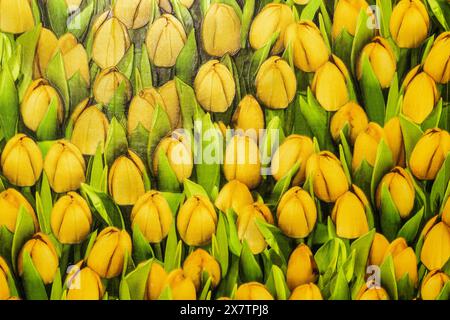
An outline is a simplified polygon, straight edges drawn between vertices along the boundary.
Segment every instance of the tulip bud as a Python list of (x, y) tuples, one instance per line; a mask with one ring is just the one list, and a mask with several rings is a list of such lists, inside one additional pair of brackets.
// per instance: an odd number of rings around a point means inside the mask
[(311, 155), (306, 164), (306, 176), (312, 179), (314, 194), (321, 200), (327, 202), (333, 202), (349, 189), (348, 181), (341, 163), (335, 155), (328, 151), (324, 151), (317, 154)]
[(166, 286), (170, 286), (172, 300), (196, 300), (196, 291), (195, 286), (191, 278), (184, 273), (182, 269), (176, 269), (169, 273), (166, 280)]
[(45, 285), (52, 283), (55, 275), (58, 270), (59, 262), (58, 256), (55, 248), (50, 238), (46, 234), (39, 232), (34, 235), (31, 239), (26, 242), (19, 253), (18, 264), (19, 275), (22, 276), (24, 271), (23, 266), (23, 257), (25, 253), (29, 254), (34, 266), (39, 274), (42, 280)]
[(262, 64), (258, 71), (255, 82), (257, 98), (266, 106), (273, 109), (285, 109), (293, 100), (295, 96), (297, 88), (297, 80), (294, 72), (287, 62), (278, 56), (272, 56)]
[(443, 84), (447, 84), (450, 80), (450, 32), (448, 31), (440, 34), (436, 39), (429, 53), (425, 60), (423, 68), (425, 72), (433, 78), (437, 82)]
[(174, 131), (171, 136), (162, 139), (155, 150), (153, 161), (153, 172), (157, 177), (159, 168), (159, 155), (162, 151), (167, 157), (170, 168), (171, 167), (180, 183), (187, 179), (192, 175), (193, 167), (193, 156), (190, 143), (189, 138), (185, 133)]
[(368, 124), (368, 118), (363, 108), (356, 103), (352, 101), (350, 101), (342, 107), (332, 116), (330, 126), (330, 131), (334, 141), (340, 141), (340, 132), (344, 129), (345, 125), (348, 125), (350, 141), (353, 145), (355, 142), (357, 137), (361, 132), (365, 130)]
[(67, 80), (71, 79), (78, 71), (79, 73), (89, 87), (90, 81), (90, 73), (89, 69), (87, 52), (81, 43), (80, 45), (75, 37), (75, 36), (70, 33), (68, 33), (59, 38), (57, 50), (60, 50), (64, 63), (65, 71)]
[(58, 40), (55, 34), (50, 29), (42, 28), (38, 41), (34, 60), (33, 69), (33, 79), (43, 78), (45, 76), (47, 67), (53, 56), (58, 46)]
[(172, 211), (167, 201), (159, 191), (150, 191), (140, 197), (135, 204), (131, 213), (131, 217), (132, 229), (137, 224), (146, 240), (151, 243), (160, 243), (168, 234), (173, 221)]
[(224, 174), (227, 181), (238, 180), (246, 185), (250, 189), (256, 188), (261, 183), (261, 166), (259, 149), (254, 140), (247, 136), (242, 136), (236, 135), (231, 139), (226, 148), (224, 163), (223, 168)]
[(92, 58), (97, 65), (102, 69), (114, 67), (121, 61), (130, 47), (131, 44), (127, 28), (118, 18), (110, 16), (110, 12), (105, 12), (94, 22), (93, 29), (94, 34), (92, 48)]
[(188, 198), (186, 201), (181, 207), (177, 216), (177, 228), (180, 235), (184, 242), (190, 246), (203, 246), (209, 244), (211, 241), (213, 233), (215, 234), (217, 222), (217, 215), (213, 205), (207, 197), (198, 195)]
[(26, 32), (31, 30), (35, 25), (34, 17), (32, 10), (32, 4), (31, 0), (0, 0), (0, 31), (7, 33), (18, 34)]
[(149, 56), (150, 59), (155, 66), (160, 67), (173, 67), (176, 63), (178, 57), (186, 42), (187, 38), (186, 33), (180, 21), (170, 14), (164, 14), (154, 21), (149, 28), (146, 38), (146, 44)]
[(333, 18), (332, 33), (333, 39), (336, 39), (341, 33), (344, 29), (351, 35), (355, 35), (358, 19), (361, 10), (366, 11), (368, 7), (368, 3), (364, 0), (339, 0), (335, 6), (334, 14)]
[(50, 185), (53, 190), (58, 193), (62, 193), (79, 189), (81, 184), (85, 182), (85, 172), (86, 168), (84, 159), (78, 148), (70, 142), (64, 140), (60, 140), (52, 145), (45, 158), (44, 163), (44, 171), (47, 176)]
[(238, 212), (241, 208), (252, 204), (254, 201), (251, 193), (246, 185), (237, 180), (232, 180), (223, 186), (218, 195), (215, 202), (215, 206), (223, 212), (227, 212), (228, 209), (233, 209), (234, 212)]
[(153, 5), (152, 0), (117, 0), (114, 5), (113, 11), (114, 16), (118, 18), (128, 29), (138, 29), (144, 26), (149, 23), (152, 13), (153, 9)]
[(156, 89), (152, 88), (146, 88), (141, 91), (132, 99), (129, 107), (128, 116), (128, 121), (127, 125), (128, 133), (130, 136), (138, 126), (140, 122), (145, 129), (150, 132), (152, 128), (153, 118), (153, 113), (158, 104), (161, 108), (166, 109), (164, 101), (162, 97)]
[(433, 78), (429, 76), (426, 72), (420, 72), (418, 65), (408, 73), (403, 83), (404, 93), (402, 107), (402, 113), (416, 123), (421, 124), (431, 113), (439, 98), (439, 93)]
[(363, 60), (366, 56), (372, 68), (374, 73), (378, 80), (382, 88), (386, 88), (390, 87), (391, 83), (396, 71), (396, 58), (392, 49), (388, 41), (380, 36), (377, 36), (369, 43), (365, 46), (361, 52), (360, 57), (358, 61), (357, 68), (357, 76), (359, 81), (363, 75)]
[[(159, 7), (164, 11), (169, 13), (172, 12), (172, 8), (171, 1), (169, 0), (157, 0), (158, 2)], [(179, 3), (188, 9), (190, 9), (192, 6), (195, 0), (178, 0)]]
[(1, 165), (3, 174), (8, 180), (8, 181), (17, 186), (24, 187), (29, 187), (34, 186), (38, 179), (39, 179), (42, 172), (43, 163), (42, 154), (36, 143), (30, 138), (23, 134), (17, 134), (8, 141), (3, 150), (1, 157)]
[(319, 288), (314, 283), (310, 283), (308, 284), (304, 284), (299, 286), (294, 289), (290, 296), (289, 300), (309, 300), (307, 301), (316, 300), (323, 300), (323, 298)]
[(39, 229), (39, 226), (34, 209), (25, 197), (15, 189), (10, 188), (0, 193), (0, 206), (1, 210), (0, 219), (0, 227), (5, 226), (10, 232), (15, 233), (16, 225), (20, 208), (22, 206), (30, 216), (34, 223), (36, 233)]
[(239, 286), (235, 294), (235, 300), (274, 300), (274, 298), (263, 284), (256, 282), (248, 282), (250, 283), (246, 283)]
[(67, 300), (101, 300), (105, 292), (105, 289), (99, 276), (95, 271), (88, 267), (84, 267), (80, 269), (82, 262), (81, 262), (72, 268), (68, 275), (68, 280), (71, 284), (68, 289), (66, 297)]
[(278, 38), (272, 49), (272, 54), (277, 54), (283, 51), (284, 47), (284, 40), (286, 28), (292, 23), (294, 22), (294, 16), (292, 10), (288, 5), (279, 3), (270, 3), (266, 5), (254, 19), (251, 25), (249, 36), (249, 40), (251, 47), (255, 50), (259, 49), (266, 45), (275, 33), (279, 32)]
[(384, 129), (385, 137), (387, 143), (392, 153), (393, 159), (395, 164), (401, 167), (406, 167), (406, 160), (405, 147), (403, 135), (401, 125), (398, 117), (393, 117), (384, 125)]
[(10, 294), (11, 294), (9, 286), (8, 275), (9, 277), (10, 272), (9, 268), (5, 260), (0, 256), (0, 301), (3, 300), (10, 298)]
[(87, 265), (100, 276), (104, 278), (110, 279), (120, 275), (122, 272), (126, 254), (131, 255), (132, 247), (131, 239), (128, 233), (124, 230), (120, 230), (114, 227), (107, 227), (100, 232), (97, 237), (87, 259)]
[(293, 187), (282, 196), (277, 209), (277, 214), (278, 226), (285, 235), (292, 238), (305, 238), (311, 233), (315, 226), (317, 218), (317, 209), (314, 201), (309, 193), (299, 187)]
[(312, 140), (308, 137), (294, 134), (287, 137), (274, 154), (272, 158), (271, 171), (274, 178), (278, 181), (285, 177), (294, 166), (298, 163), (301, 165), (292, 180), (292, 185), (298, 186), (305, 181), (306, 163), (309, 158), (313, 153), (314, 149)]
[(212, 112), (226, 112), (233, 102), (236, 92), (236, 85), (233, 76), (228, 68), (217, 60), (211, 60), (201, 66), (195, 78), (194, 85), (195, 93), (198, 101), (205, 110)]
[(118, 205), (133, 205), (137, 202), (138, 198), (145, 193), (145, 189), (143, 177), (145, 170), (145, 166), (141, 159), (133, 151), (128, 150), (127, 154), (121, 156), (115, 160), (109, 172), (108, 183), (108, 188), (110, 194)]
[(373, 167), (375, 164), (379, 144), (381, 139), (385, 139), (383, 128), (375, 122), (370, 122), (366, 128), (357, 137), (355, 141), (353, 153), (352, 164), (352, 168), (355, 173), (358, 170), (364, 160), (366, 160), (369, 165)]
[(445, 273), (439, 270), (433, 270), (422, 280), (421, 289), (420, 293), (421, 293), (422, 300), (434, 300), (437, 298), (448, 281), (450, 281), (450, 277)]
[(387, 249), (389, 246), (389, 242), (382, 233), (375, 233), (374, 237), (369, 254), (368, 265), (374, 265), (381, 266), (382, 263)]
[(381, 287), (374, 286), (372, 287), (368, 287), (365, 283), (361, 288), (356, 298), (356, 300), (389, 300), (389, 296), (385, 290)]
[(420, 258), (422, 262), (428, 269), (428, 270), (441, 269), (450, 258), (450, 227), (443, 222), (440, 222), (431, 227), (431, 229), (424, 235), (424, 241), (421, 252)]
[(222, 3), (212, 3), (208, 9), (202, 23), (202, 35), (203, 47), (208, 54), (212, 56), (222, 57), (226, 54), (234, 55), (240, 48), (241, 36), (240, 38), (241, 28), (241, 21), (232, 6)]
[(312, 283), (316, 281), (318, 277), (318, 269), (312, 253), (309, 247), (305, 244), (299, 244), (296, 248), (291, 254), (288, 262), (286, 278), (287, 284), (290, 290), (293, 290), (297, 287), (304, 284)]
[(147, 280), (145, 296), (147, 300), (157, 300), (161, 294), (166, 282), (167, 278), (167, 274), (163, 267), (159, 263), (155, 262), (152, 262), (150, 271)]
[(68, 194), (60, 198), (54, 205), (51, 212), (51, 226), (53, 233), (60, 243), (65, 244), (78, 244), (85, 240), (90, 232), (92, 221), (92, 215), (89, 206), (85, 199), (75, 192), (69, 192)]
[(389, 26), (391, 35), (393, 39), (400, 48), (417, 48), (426, 39), (430, 23), (429, 16), (425, 6), (421, 0), (401, 0), (394, 6), (390, 20), (390, 24)]
[(336, 111), (349, 102), (349, 95), (347, 87), (348, 70), (343, 62), (336, 56), (332, 55), (332, 58), (320, 67), (315, 73), (311, 87), (311, 89), (321, 106), (327, 111)]
[(93, 89), (94, 97), (97, 102), (105, 105), (109, 104), (119, 86), (124, 82), (125, 88), (125, 100), (128, 101), (131, 99), (132, 92), (131, 85), (130, 81), (121, 73), (117, 69), (113, 68), (109, 68), (101, 71), (97, 76), (95, 80)]
[(256, 99), (251, 95), (246, 95), (240, 102), (233, 115), (232, 120), (233, 126), (235, 130), (241, 130), (246, 135), (252, 137), (256, 141), (258, 141), (260, 131), (264, 129), (265, 125), (264, 120), (264, 113), (261, 107)]
[(284, 41), (284, 46), (287, 48), (290, 43), (293, 51), (293, 60), (296, 67), (305, 72), (314, 72), (321, 66), (328, 61), (330, 54), (320, 31), (314, 23), (315, 22), (303, 20), (299, 22), (290, 24), (286, 30)]
[(238, 211), (237, 226), (238, 236), (240, 241), (242, 242), (246, 240), (251, 251), (254, 255), (261, 253), (267, 246), (267, 244), (264, 237), (261, 233), (256, 223), (256, 219), (261, 219), (266, 222), (272, 224), (274, 223), (272, 215), (269, 208), (264, 204), (256, 202), (252, 204), (242, 208)]
[(417, 285), (418, 279), (417, 265), (416, 256), (413, 249), (408, 246), (404, 238), (398, 238), (392, 242), (387, 249), (384, 258), (385, 259), (390, 255), (392, 256), (394, 265), (395, 273), (396, 281), (400, 280), (407, 272), (410, 280), (414, 285)]
[(100, 106), (89, 106), (89, 99), (84, 99), (75, 109), (71, 117), (73, 124), (73, 129), (71, 138), (71, 142), (80, 150), (83, 155), (94, 155), (99, 147), (103, 151), (109, 128), (109, 122), (105, 114), (101, 111)]
[(46, 115), (51, 104), (52, 100), (56, 99), (58, 126), (62, 123), (64, 115), (64, 111), (62, 102), (56, 90), (48, 84), (50, 83), (43, 79), (37, 79), (31, 83), (26, 91), (20, 107), (22, 118), (26, 127), (35, 132), (37, 131), (42, 121)]
[(191, 278), (197, 290), (201, 289), (202, 272), (206, 272), (211, 278), (211, 284), (212, 288), (216, 288), (221, 279), (221, 271), (220, 266), (216, 259), (213, 257), (206, 251), (202, 249), (197, 249), (188, 256), (184, 262), (183, 267), (184, 274), (188, 277)]
[(392, 172), (387, 173), (382, 179), (378, 186), (376, 194), (376, 200), (377, 206), (380, 210), (382, 204), (381, 197), (381, 193), (384, 184), (386, 186), (399, 213), (401, 218), (405, 219), (409, 217), (414, 206), (415, 196), (415, 190), (413, 182), (411, 177), (407, 171), (400, 167), (396, 167), (390, 171)]
[(159, 87), (158, 91), (161, 96), (163, 101), (163, 105), (165, 105), (165, 110), (169, 118), (171, 124), (171, 128), (174, 130), (182, 126), (182, 116), (179, 98), (175, 80), (171, 80), (166, 82), (163, 86)]
[(450, 135), (447, 131), (435, 128), (426, 131), (416, 144), (411, 154), (409, 162), (410, 169), (414, 176), (421, 180), (433, 180), (436, 176), (447, 156), (450, 151)]

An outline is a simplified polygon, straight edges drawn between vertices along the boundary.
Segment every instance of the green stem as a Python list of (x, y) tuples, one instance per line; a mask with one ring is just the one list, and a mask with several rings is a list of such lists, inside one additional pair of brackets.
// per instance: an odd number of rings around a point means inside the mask
[(162, 253), (161, 245), (162, 244), (158, 243), (154, 245), (154, 249), (156, 258), (160, 261), (164, 261)]
[(67, 267), (68, 267), (69, 259), (71, 251), (71, 245), (66, 244), (62, 244), (62, 249), (60, 261), (61, 271), (62, 273), (66, 273)]

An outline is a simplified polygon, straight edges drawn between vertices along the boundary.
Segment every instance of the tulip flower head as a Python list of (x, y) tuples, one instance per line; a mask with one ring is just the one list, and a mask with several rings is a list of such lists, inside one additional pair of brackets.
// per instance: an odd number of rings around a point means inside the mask
[(248, 282), (250, 283), (245, 283), (239, 286), (235, 294), (235, 300), (274, 300), (273, 296), (270, 293), (264, 285), (257, 282)]
[(305, 244), (299, 244), (294, 250), (291, 254), (289, 258), (287, 269), (287, 284), (290, 290), (293, 290), (299, 286), (315, 282), (318, 277), (318, 269), (312, 253), (309, 247)]

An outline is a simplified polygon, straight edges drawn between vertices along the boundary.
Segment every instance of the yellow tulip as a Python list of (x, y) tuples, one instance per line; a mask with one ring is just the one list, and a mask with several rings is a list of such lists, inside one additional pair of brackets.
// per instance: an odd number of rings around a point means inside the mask
[(443, 84), (447, 84), (450, 80), (450, 32), (448, 31), (440, 34), (436, 39), (429, 53), (425, 60), (423, 68), (425, 72), (433, 78), (437, 82)]
[(384, 132), (386, 141), (392, 153), (393, 159), (395, 164), (401, 167), (406, 167), (406, 159), (404, 139), (399, 117), (392, 117), (384, 126)]
[(296, 248), (290, 255), (287, 268), (286, 279), (287, 284), (290, 290), (293, 290), (299, 286), (305, 284), (314, 283), (318, 278), (318, 269), (312, 253), (309, 247), (305, 244), (299, 244)]
[(11, 294), (9, 286), (8, 277), (10, 273), (9, 267), (8, 266), (5, 260), (0, 256), (0, 301), (3, 300), (9, 299)]
[[(158, 2), (159, 7), (166, 12), (172, 12), (172, 8), (171, 1), (169, 0), (157, 0)], [(188, 9), (190, 9), (194, 3), (196, 1), (194, 0), (178, 0), (179, 3)]]
[(395, 272), (395, 276), (397, 281), (401, 279), (407, 273), (411, 282), (415, 285), (417, 285), (418, 279), (417, 263), (416, 256), (413, 249), (409, 247), (404, 238), (398, 238), (390, 244), (385, 253), (384, 260), (390, 255), (392, 255)]
[(162, 104), (165, 106), (165, 110), (169, 118), (171, 124), (171, 128), (174, 130), (182, 126), (182, 116), (180, 102), (177, 89), (175, 80), (170, 80), (160, 87), (159, 87), (158, 91), (164, 103)]
[(83, 1), (84, 0), (65, 0), (67, 6), (69, 10), (70, 11), (74, 11), (78, 9)]
[(173, 300), (196, 300), (196, 289), (194, 284), (191, 278), (187, 276), (182, 269), (176, 269), (169, 273), (167, 277), (165, 286), (169, 286), (171, 291), (171, 296)]
[(317, 218), (317, 209), (314, 201), (309, 193), (299, 187), (293, 187), (282, 196), (277, 209), (277, 216), (278, 226), (285, 235), (292, 238), (305, 238), (311, 233), (315, 226)]
[(114, 16), (118, 18), (127, 28), (132, 29), (138, 29), (148, 24), (152, 16), (153, 6), (152, 0), (117, 0), (114, 4), (113, 10)]
[(334, 141), (340, 141), (340, 133), (348, 123), (350, 141), (353, 145), (355, 142), (357, 137), (361, 132), (365, 130), (368, 125), (368, 118), (366, 113), (363, 108), (356, 103), (352, 101), (350, 101), (342, 107), (332, 116), (330, 124), (330, 131)]
[(71, 271), (68, 275), (68, 278), (70, 282), (66, 297), (67, 300), (101, 300), (105, 292), (105, 289), (100, 278), (98, 274), (89, 267), (85, 267), (81, 268), (81, 261)]
[(214, 289), (218, 285), (221, 279), (221, 271), (220, 266), (216, 259), (210, 255), (207, 251), (199, 248), (192, 252), (186, 259), (183, 264), (183, 268), (184, 274), (192, 280), (197, 290), (201, 289), (202, 274), (205, 272), (211, 277), (211, 285)]
[(119, 276), (122, 272), (126, 254), (131, 255), (132, 251), (132, 245), (130, 235), (124, 230), (120, 230), (114, 227), (107, 227), (99, 233), (95, 241), (87, 259), (87, 265), (101, 277), (109, 279)]
[(0, 215), (0, 226), (5, 226), (10, 232), (14, 233), (15, 231), (20, 207), (23, 207), (32, 219), (35, 227), (35, 232), (39, 231), (39, 226), (37, 218), (34, 209), (25, 197), (15, 189), (10, 188), (0, 193), (0, 208), (2, 208), (2, 212)]
[(355, 173), (361, 165), (364, 159), (369, 165), (373, 167), (375, 164), (378, 148), (381, 139), (385, 139), (384, 131), (378, 124), (374, 122), (370, 122), (364, 131), (360, 132), (355, 141), (353, 153), (352, 164), (352, 168)]
[(157, 300), (161, 294), (166, 282), (167, 274), (163, 267), (156, 261), (152, 262), (150, 271), (147, 280), (145, 296), (147, 300)]
[(361, 288), (356, 298), (356, 300), (389, 300), (389, 296), (385, 289), (381, 287), (368, 287), (365, 283)]
[(130, 136), (137, 127), (138, 127), (139, 123), (148, 131), (150, 132), (152, 128), (153, 118), (153, 114), (157, 106), (158, 105), (165, 110), (166, 108), (165, 103), (161, 95), (156, 89), (152, 88), (146, 88), (141, 91), (132, 99), (129, 107), (128, 116), (128, 120), (127, 125), (128, 133)]
[(58, 45), (58, 40), (55, 34), (50, 29), (42, 28), (38, 41), (36, 49), (33, 67), (33, 79), (43, 78), (46, 74), (46, 71), (48, 64), (51, 60)]
[(93, 91), (94, 97), (97, 102), (105, 105), (109, 104), (114, 95), (116, 91), (123, 82), (125, 86), (125, 98), (128, 102), (131, 98), (132, 90), (130, 81), (121, 73), (117, 69), (113, 68), (109, 68), (101, 71), (97, 76), (94, 83)]
[(285, 109), (294, 99), (297, 88), (297, 80), (294, 72), (287, 62), (278, 56), (272, 56), (265, 61), (261, 66), (258, 71), (255, 82), (257, 98), (266, 106), (273, 109)]
[(251, 193), (246, 185), (237, 180), (232, 180), (225, 184), (220, 191), (215, 201), (215, 206), (222, 211), (226, 213), (228, 209), (233, 209), (233, 211), (238, 212), (241, 208), (253, 203), (253, 197)]
[(235, 130), (243, 131), (242, 133), (249, 136), (258, 141), (261, 130), (265, 128), (264, 113), (261, 107), (256, 99), (251, 95), (246, 95), (240, 102), (233, 115), (232, 120), (233, 126)]
[(56, 49), (61, 52), (64, 63), (66, 79), (69, 80), (78, 72), (89, 87), (90, 81), (90, 73), (89, 69), (87, 52), (81, 43), (80, 45), (75, 37), (75, 36), (70, 33), (67, 33), (61, 37), (58, 41), (58, 45)]
[(433, 226), (431, 228), (425, 235), (423, 244), (420, 256), (421, 261), (429, 270), (440, 269), (443, 267), (450, 257), (450, 227), (441, 221)]
[(248, 282), (250, 283), (245, 283), (239, 286), (235, 294), (235, 300), (274, 300), (273, 296), (270, 293), (264, 285), (257, 282)]
[(420, 292), (422, 300), (434, 300), (437, 298), (448, 281), (450, 281), (450, 277), (445, 273), (439, 270), (434, 270), (429, 273), (426, 276), (422, 281), (421, 288)]
[(32, 4), (31, 0), (0, 0), (0, 31), (7, 33), (18, 34), (26, 32), (31, 30), (35, 25), (34, 17), (32, 10)]
[(339, 0), (336, 5), (334, 11), (332, 30), (332, 35), (334, 39), (337, 39), (338, 37), (344, 29), (350, 34), (355, 35), (358, 19), (360, 11), (367, 11), (368, 7), (368, 3), (364, 0)]
[(304, 284), (297, 287), (293, 290), (289, 299), (290, 300), (309, 300), (307, 301), (316, 300), (323, 300), (323, 299), (322, 295), (318, 286), (313, 283), (307, 283), (309, 284)]
[(369, 254), (368, 265), (376, 265), (380, 266), (384, 260), (384, 256), (388, 247), (389, 247), (389, 242), (382, 233), (375, 233), (374, 237)]

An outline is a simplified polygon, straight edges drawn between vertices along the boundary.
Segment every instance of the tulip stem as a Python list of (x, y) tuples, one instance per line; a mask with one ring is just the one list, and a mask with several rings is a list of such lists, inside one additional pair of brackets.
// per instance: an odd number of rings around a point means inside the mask
[(80, 244), (76, 244), (74, 247), (74, 261), (75, 263), (81, 260), (81, 246)]
[(154, 245), (154, 249), (156, 257), (159, 261), (164, 261), (163, 258), (162, 252), (161, 245), (162, 244), (158, 243)]
[(67, 270), (68, 265), (69, 261), (69, 257), (71, 249), (71, 245), (65, 244), (63, 244), (62, 247), (61, 252), (61, 256), (60, 263), (61, 271), (65, 273)]

